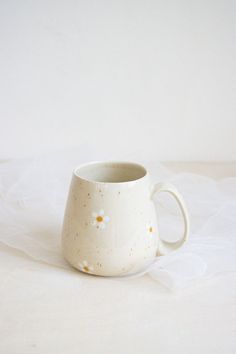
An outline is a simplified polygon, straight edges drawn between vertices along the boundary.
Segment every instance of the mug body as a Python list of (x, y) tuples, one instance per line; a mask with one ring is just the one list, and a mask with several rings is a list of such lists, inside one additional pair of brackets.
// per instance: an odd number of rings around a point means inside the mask
[(144, 167), (138, 164), (122, 162), (98, 162), (84, 165), (75, 169), (70, 188), (64, 219), (62, 238), (63, 253), (68, 262), (74, 267), (84, 272), (105, 276), (114, 276), (121, 275), (138, 270), (156, 256), (158, 244), (156, 213), (153, 201), (150, 196), (150, 183), (148, 174)]

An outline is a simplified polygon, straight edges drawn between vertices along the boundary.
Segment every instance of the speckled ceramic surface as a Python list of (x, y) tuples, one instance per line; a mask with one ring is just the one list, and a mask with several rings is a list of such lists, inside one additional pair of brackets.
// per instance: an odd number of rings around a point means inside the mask
[[(144, 167), (135, 163), (119, 162), (96, 162), (80, 166), (74, 170), (65, 213), (62, 236), (62, 245), (64, 256), (71, 265), (81, 271), (88, 273), (105, 276), (122, 275), (136, 270), (158, 255), (165, 254), (170, 251), (179, 248), (186, 240), (188, 236), (188, 218), (183, 199), (173, 185), (162, 183), (151, 187), (148, 173)], [(160, 191), (170, 192), (176, 199), (182, 211), (185, 227), (183, 238), (175, 243), (166, 243), (159, 238), (155, 206), (152, 199), (153, 194)]]

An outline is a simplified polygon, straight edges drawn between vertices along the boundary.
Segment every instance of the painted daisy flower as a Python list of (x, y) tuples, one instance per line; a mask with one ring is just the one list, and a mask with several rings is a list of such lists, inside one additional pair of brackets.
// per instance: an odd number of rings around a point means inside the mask
[(79, 270), (83, 272), (90, 273), (94, 270), (93, 266), (88, 264), (88, 263), (85, 259), (83, 262), (78, 264), (79, 268)]
[(104, 229), (106, 227), (106, 223), (109, 222), (110, 218), (109, 217), (104, 215), (104, 210), (102, 209), (97, 213), (98, 212), (94, 212), (92, 213), (93, 219), (92, 225), (93, 225), (99, 229)]
[(153, 234), (155, 231), (155, 229), (151, 223), (148, 223), (146, 226), (147, 230), (149, 234)]

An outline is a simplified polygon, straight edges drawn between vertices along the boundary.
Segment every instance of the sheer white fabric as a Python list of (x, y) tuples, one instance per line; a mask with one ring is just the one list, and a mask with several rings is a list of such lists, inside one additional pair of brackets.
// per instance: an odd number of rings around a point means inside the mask
[[(72, 150), (65, 152), (61, 152), (26, 160), (15, 160), (0, 164), (0, 205), (1, 225), (0, 242), (23, 252), (33, 259), (70, 270), (69, 266), (64, 260), (61, 254), (60, 241), (60, 235), (64, 211), (68, 190), (73, 168), (77, 165), (86, 161), (98, 159), (97, 153)], [(154, 263), (138, 275), (146, 273), (154, 279), (171, 289), (177, 289), (191, 285), (203, 278), (236, 271), (236, 178), (229, 178), (219, 181), (197, 175), (184, 173), (176, 175), (171, 173), (159, 163), (140, 161), (150, 170), (154, 181), (168, 181), (175, 184), (185, 199), (189, 210), (191, 223), (191, 232), (189, 241), (183, 248), (178, 251), (163, 257), (159, 257)], [(171, 198), (163, 193), (156, 197), (156, 201), (159, 218), (160, 236), (167, 239), (179, 238), (182, 230), (182, 221), (177, 206)], [(103, 154), (102, 159), (111, 158)], [(111, 157), (117, 159), (117, 155)]]

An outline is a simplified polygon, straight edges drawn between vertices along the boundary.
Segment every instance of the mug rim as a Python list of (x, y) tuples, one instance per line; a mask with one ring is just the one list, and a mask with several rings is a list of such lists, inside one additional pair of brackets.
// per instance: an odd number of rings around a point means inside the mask
[[(74, 168), (73, 173), (74, 177), (81, 179), (83, 181), (91, 183), (100, 184), (121, 185), (132, 183), (146, 179), (149, 175), (148, 171), (147, 170), (144, 166), (138, 163), (129, 161), (121, 160), (100, 160), (96, 161), (97, 160), (81, 164)], [(144, 173), (141, 177), (130, 180), (118, 182), (101, 181), (97, 181), (94, 179), (85, 178), (78, 174), (78, 170), (85, 167), (92, 165), (106, 165), (104, 164), (108, 165), (117, 164), (130, 166), (135, 167), (142, 169)]]

